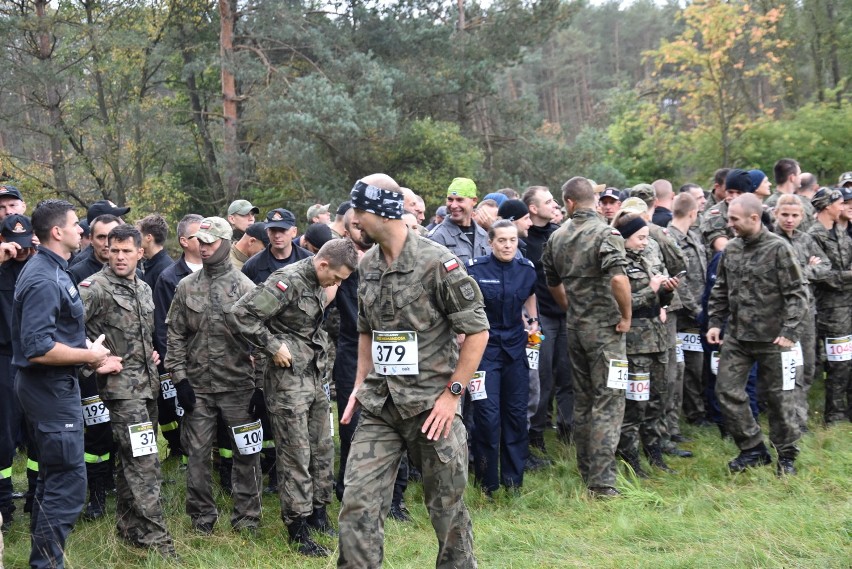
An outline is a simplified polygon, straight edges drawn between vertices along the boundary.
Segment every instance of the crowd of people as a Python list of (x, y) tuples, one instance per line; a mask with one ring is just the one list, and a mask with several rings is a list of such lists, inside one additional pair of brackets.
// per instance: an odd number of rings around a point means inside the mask
[[(159, 433), (186, 478), (186, 512), (199, 535), (214, 534), (219, 516), (213, 492), (213, 470), (230, 498), (232, 530), (252, 536), (259, 530), (262, 493), (277, 494), (288, 540), (301, 555), (330, 556), (318, 535), (339, 536), (338, 567), (381, 567), (385, 519), (412, 520), (403, 498), (409, 480), (419, 480), (439, 547), (436, 567), (476, 567), (471, 519), (462, 499), (469, 476), (485, 495), (520, 492), (527, 472), (551, 466), (544, 434), (555, 427), (557, 442), (575, 447), (579, 473), (592, 498), (616, 498), (618, 469), (638, 478), (674, 471), (667, 457), (690, 458), (681, 424), (716, 428), (740, 450), (727, 466), (734, 473), (775, 462), (778, 476), (795, 475), (799, 438), (808, 431), (808, 393), (816, 378), (825, 378), (825, 400), (818, 419), (828, 424), (852, 419), (852, 171), (842, 175), (836, 187), (822, 187), (791, 158), (775, 164), (775, 193), (761, 170), (719, 169), (709, 192), (690, 182), (675, 190), (667, 179), (622, 190), (574, 176), (561, 187), (561, 207), (547, 186), (501, 190), (482, 196), (472, 178), (456, 178), (448, 185), (445, 203), (425, 227), (425, 200), (384, 173), (359, 179), (332, 219), (330, 203), (308, 207), (301, 235), (295, 213), (281, 206), (265, 214), (243, 198), (230, 204), (225, 217), (188, 214), (177, 223), (178, 260), (167, 255), (168, 223), (156, 213), (128, 224), (129, 209), (104, 200), (92, 204), (81, 221), (71, 203), (56, 199), (41, 201), (27, 218), (24, 198), (15, 186), (0, 185), (0, 509), (4, 533), (15, 523), (18, 497), (31, 518), (31, 568), (64, 567), (65, 540), (80, 515), (91, 520), (107, 516), (107, 492), (115, 491), (115, 528), (122, 541), (179, 560), (162, 507)], [(12, 463), (18, 450), (26, 454), (27, 489), (14, 493)], [(337, 530), (327, 512), (334, 495), (342, 502)], [(760, 412), (767, 413), (773, 457), (757, 420)], [(336, 434), (339, 440), (338, 472), (334, 472)]]

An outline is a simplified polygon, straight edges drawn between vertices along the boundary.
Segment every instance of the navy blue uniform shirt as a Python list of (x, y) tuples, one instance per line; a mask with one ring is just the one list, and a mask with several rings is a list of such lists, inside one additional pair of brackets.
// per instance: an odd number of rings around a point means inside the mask
[(281, 260), (276, 258), (272, 255), (269, 245), (261, 252), (248, 259), (242, 269), (243, 273), (256, 284), (264, 283), (269, 276), (275, 271), (283, 267), (312, 256), (313, 254), (293, 243), (291, 254), (288, 258)]
[(12, 259), (0, 265), (0, 354), (12, 357), (12, 323), (14, 292), (17, 279), (25, 265), (27, 261), (21, 262)]
[(467, 265), (467, 271), (477, 282), (482, 292), (485, 303), (485, 310), (490, 326), (488, 345), (484, 357), (492, 358), (499, 356), (499, 350), (505, 350), (510, 357), (525, 358), (525, 349), (528, 339), (522, 314), (523, 305), (529, 297), (534, 294), (537, 280), (535, 268), (532, 262), (525, 258), (517, 257), (508, 262), (501, 261), (492, 255), (471, 259)]
[(85, 338), (84, 308), (77, 289), (67, 270), (67, 261), (49, 249), (39, 246), (37, 255), (30, 259), (20, 274), (15, 290), (12, 323), (13, 364), (20, 369), (47, 375), (60, 375), (75, 374), (76, 366), (59, 367), (31, 363), (30, 358), (42, 356), (51, 350), (57, 342), (75, 348), (86, 348)]

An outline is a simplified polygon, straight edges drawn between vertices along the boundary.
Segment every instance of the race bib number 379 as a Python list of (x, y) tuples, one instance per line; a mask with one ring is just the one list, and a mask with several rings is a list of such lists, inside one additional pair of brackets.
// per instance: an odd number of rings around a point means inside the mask
[(371, 346), (374, 369), (378, 375), (419, 375), (419, 361), (417, 335), (414, 331), (374, 331)]

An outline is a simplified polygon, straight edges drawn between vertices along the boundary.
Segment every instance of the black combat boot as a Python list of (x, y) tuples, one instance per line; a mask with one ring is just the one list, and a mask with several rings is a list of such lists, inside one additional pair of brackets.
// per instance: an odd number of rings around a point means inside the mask
[(301, 517), (292, 521), (287, 527), (290, 543), (298, 546), (298, 552), (303, 555), (310, 557), (327, 557), (332, 554), (328, 549), (317, 543), (310, 537), (308, 521), (308, 517)]
[(729, 470), (734, 473), (741, 472), (748, 468), (759, 466), (767, 465), (771, 464), (772, 459), (764, 443), (762, 441), (760, 444), (750, 449), (742, 450), (739, 455), (728, 463)]
[(631, 468), (634, 474), (639, 478), (645, 479), (649, 477), (648, 473), (642, 469), (638, 452), (630, 450), (626, 452), (620, 451), (616, 452), (619, 459), (620, 459)]
[(97, 520), (105, 515), (106, 503), (106, 486), (101, 476), (97, 476), (89, 480), (89, 500), (84, 513), (84, 519), (89, 520)]
[(327, 513), (326, 506), (314, 507), (312, 514), (307, 517), (308, 526), (312, 529), (316, 531), (335, 538), (338, 534), (334, 529), (330, 521)]
[(663, 458), (662, 450), (659, 444), (655, 444), (644, 447), (644, 449), (650, 465), (668, 473), (675, 473), (675, 471), (666, 464)]

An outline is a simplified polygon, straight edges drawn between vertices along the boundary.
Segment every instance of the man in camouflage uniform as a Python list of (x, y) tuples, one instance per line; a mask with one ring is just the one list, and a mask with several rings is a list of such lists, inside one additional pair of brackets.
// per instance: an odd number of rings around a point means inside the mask
[[(836, 224), (844, 206), (840, 190), (821, 188), (811, 200), (818, 213), (816, 222), (809, 228), (809, 233), (830, 263), (830, 271), (827, 279), (816, 284), (817, 332), (821, 346), (820, 352), (825, 354), (826, 345), (833, 345), (828, 339), (835, 339), (835, 344), (843, 345), (836, 341), (852, 333), (852, 272), (849, 267), (852, 262), (852, 240)], [(827, 424), (852, 418), (852, 380), (849, 361), (839, 359), (845, 356), (842, 351), (840, 355), (830, 358), (826, 355), (826, 394), (824, 419)]]
[(229, 324), (255, 347), (266, 351), (271, 360), (264, 374), (264, 390), (276, 445), (278, 472), (286, 475), (279, 484), (281, 515), (288, 530), (290, 541), (298, 546), (300, 553), (311, 556), (328, 556), (331, 552), (315, 542), (309, 535), (310, 528), (334, 535), (326, 509), (332, 498), (334, 449), (330, 431), (330, 403), (328, 377), (328, 337), (322, 326), (323, 313), (329, 301), (325, 289), (332, 287), (331, 295), (336, 293), (337, 285), (357, 268), (357, 254), (351, 241), (338, 239), (327, 242), (316, 255), (289, 265), (272, 273), (267, 280), (241, 299), (228, 316)]
[[(690, 193), (680, 193), (675, 200), (673, 208), (673, 219), (668, 227), (669, 235), (673, 237), (686, 258), (687, 266), (687, 273), (680, 283), (678, 290), (682, 305), (677, 315), (677, 329), (679, 338), (697, 338), (699, 333), (698, 316), (701, 310), (701, 300), (706, 283), (707, 263), (706, 252), (697, 232), (691, 228), (698, 216), (698, 203)], [(683, 411), (686, 419), (689, 423), (705, 426), (711, 425), (706, 416), (704, 401), (703, 360), (703, 352), (699, 341), (682, 350), (684, 362), (683, 385)]]
[(728, 208), (731, 201), (745, 193), (753, 193), (752, 185), (747, 171), (739, 169), (733, 169), (727, 173), (724, 184), (725, 190), (725, 199), (712, 205), (708, 202), (706, 212), (700, 226), (700, 233), (708, 255), (708, 261), (716, 252), (724, 250), (729, 240), (734, 236), (728, 224)]
[(729, 223), (738, 237), (728, 243), (725, 254), (720, 261), (716, 280), (710, 296), (708, 308), (709, 320), (708, 343), (721, 344), (721, 327), (727, 321), (724, 343), (721, 349), (716, 391), (727, 429), (740, 449), (740, 455), (727, 464), (731, 472), (740, 472), (747, 468), (771, 463), (772, 459), (765, 445), (760, 427), (751, 412), (745, 387), (753, 364), (758, 362), (758, 388), (767, 399), (770, 429), (770, 440), (778, 453), (778, 474), (795, 474), (794, 462), (799, 450), (795, 444), (800, 437), (800, 430), (796, 418), (794, 385), (782, 376), (783, 353), (792, 353), (801, 333), (801, 323), (807, 312), (807, 299), (802, 272), (791, 248), (782, 238), (769, 232), (761, 223), (762, 205), (756, 197), (745, 195), (732, 201), (728, 212)]
[[(380, 567), (383, 559), (383, 526), (390, 507), (393, 483), (403, 453), (407, 448), (413, 465), (422, 472), (424, 498), (439, 545), (436, 568), (476, 568), (471, 520), (463, 500), (468, 471), (466, 435), (460, 414), (460, 397), (476, 370), (488, 340), (488, 323), (479, 286), (465, 271), (458, 257), (439, 245), (408, 230), (402, 221), (403, 199), (398, 183), (384, 174), (375, 174), (357, 182), (350, 195), (355, 214), (352, 222), (364, 232), (364, 238), (379, 244), (366, 253), (359, 267), (360, 279), (358, 329), (360, 335), (356, 383), (340, 423), (349, 424), (356, 409), (361, 406), (360, 421), (351, 445), (341, 514), (338, 567), (363, 569)], [(381, 331), (408, 332), (404, 336), (415, 342), (395, 343), (392, 337), (383, 342)], [(396, 357), (403, 357), (405, 365), (389, 367)], [(456, 335), (465, 335), (459, 350)], [(388, 361), (389, 350), (395, 355)]]
[(800, 165), (795, 159), (783, 158), (776, 162), (774, 169), (774, 175), (776, 182), (776, 191), (763, 202), (766, 207), (774, 211), (780, 198), (785, 195), (796, 195), (803, 210), (802, 219), (798, 227), (798, 231), (806, 233), (814, 221), (816, 211), (809, 198), (798, 193), (801, 186), (802, 176)]
[[(182, 424), (182, 446), (188, 454), (186, 509), (195, 530), (210, 535), (219, 516), (211, 489), (210, 454), (216, 431), (218, 412), (230, 428), (246, 428), (255, 421), (257, 410), (263, 406), (263, 393), (255, 389), (255, 377), (248, 347), (226, 324), (225, 316), (239, 299), (254, 288), (253, 283), (230, 263), (230, 251), (232, 230), (227, 221), (216, 216), (202, 219), (193, 237), (198, 240), (203, 268), (180, 281), (167, 316), (168, 331), (165, 367), (172, 377), (178, 401), (185, 412)], [(233, 508), (231, 523), (234, 529), (254, 532), (259, 524), (261, 512), (260, 488), (261, 474), (258, 450), (244, 455), (234, 437), (232, 488)]]
[(607, 379), (611, 360), (626, 360), (625, 334), (629, 331), (631, 319), (631, 290), (625, 268), (627, 264), (623, 239), (618, 231), (611, 228), (595, 210), (594, 188), (586, 178), (573, 177), (562, 186), (563, 201), (571, 219), (552, 235), (542, 254), (542, 261), (549, 288), (558, 304), (567, 310), (568, 350), (573, 372), (575, 397), (574, 437), (580, 474), (592, 495), (604, 497), (619, 495), (615, 487), (616, 469), (615, 452), (619, 440), (625, 405), (624, 391), (607, 387)]
[(817, 307), (814, 294), (814, 288), (819, 283), (825, 282), (831, 278), (831, 263), (812, 236), (799, 230), (802, 225), (805, 211), (801, 204), (800, 196), (785, 193), (776, 202), (775, 214), (777, 222), (775, 232), (790, 244), (803, 271), (808, 299), (809, 310), (802, 322), (800, 342), (803, 355), (801, 381), (796, 383), (796, 408), (798, 424), (803, 431), (807, 431), (808, 407), (807, 397), (815, 375), (816, 337), (816, 321)]
[[(147, 447), (142, 455), (131, 442), (131, 426), (149, 424), (152, 441), (156, 435), (157, 415), (157, 396), (160, 386), (157, 368), (159, 357), (153, 348), (153, 301), (150, 287), (134, 273), (143, 254), (141, 232), (132, 225), (118, 225), (108, 235), (109, 254), (107, 267), (79, 284), (80, 295), (84, 305), (87, 332), (90, 337), (106, 336), (103, 344), (122, 359), (123, 369), (117, 374), (96, 376), (99, 395), (109, 412), (118, 454), (120, 459), (116, 482), (116, 516), (118, 534), (134, 545), (156, 549), (167, 557), (175, 556), (173, 542), (166, 527), (160, 498), (161, 474), (156, 445)], [(98, 409), (84, 408), (84, 420), (99, 415)]]

